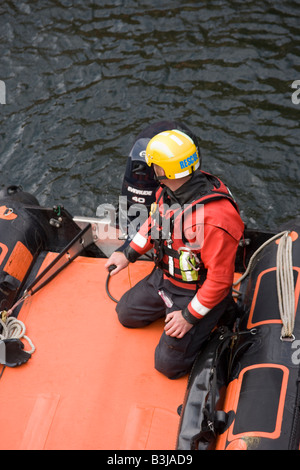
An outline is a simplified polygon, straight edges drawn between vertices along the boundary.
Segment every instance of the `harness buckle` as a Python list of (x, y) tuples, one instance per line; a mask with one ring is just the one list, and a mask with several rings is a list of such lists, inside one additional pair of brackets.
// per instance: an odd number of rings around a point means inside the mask
[[(186, 261), (190, 268), (195, 271), (199, 271), (200, 269), (200, 261), (198, 257), (190, 248), (186, 247), (181, 247), (177, 250), (179, 255), (180, 255), (182, 251), (189, 253), (189, 258), (186, 259)], [(193, 265), (190, 259), (194, 260), (196, 264), (197, 265)]]

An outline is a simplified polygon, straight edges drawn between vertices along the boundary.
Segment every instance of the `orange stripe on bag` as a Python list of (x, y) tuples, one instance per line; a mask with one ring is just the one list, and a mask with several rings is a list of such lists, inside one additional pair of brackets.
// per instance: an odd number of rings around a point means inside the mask
[(29, 250), (19, 241), (18, 241), (15, 246), (4, 268), (5, 272), (15, 278), (22, 282), (32, 262), (33, 257)]

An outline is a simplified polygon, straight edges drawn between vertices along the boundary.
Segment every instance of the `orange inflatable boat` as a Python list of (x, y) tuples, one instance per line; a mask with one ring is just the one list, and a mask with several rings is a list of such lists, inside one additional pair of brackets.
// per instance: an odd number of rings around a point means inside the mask
[[(248, 230), (236, 257), (237, 279), (250, 259), (251, 269), (239, 286), (237, 321), (214, 331), (199, 356), (189, 377), (171, 381), (154, 370), (153, 356), (162, 328), (160, 322), (139, 330), (124, 329), (118, 322), (113, 301), (154, 267), (148, 259), (135, 263), (108, 282), (105, 266), (106, 257), (122, 243), (117, 237), (99, 238), (99, 231), (107, 230), (109, 224), (105, 218), (97, 219), (74, 218), (61, 207), (43, 208), (29, 195), (13, 187), (0, 197), (0, 295), (2, 335), (9, 319), (15, 319), (25, 328), (18, 337), (0, 340), (1, 379), (0, 384), (1, 413), (3, 425), (0, 429), (0, 449), (81, 449), (132, 450), (261, 449), (298, 448), (299, 444), (299, 318), (292, 316), (292, 332), (285, 338), (276, 293), (276, 260), (280, 237), (270, 240), (272, 234)], [(297, 313), (300, 284), (299, 249), (300, 241), (297, 226), (290, 236), (293, 252), (293, 284), (294, 308)]]
[[(151, 259), (144, 257), (110, 279), (104, 266), (107, 257), (124, 242), (121, 228), (123, 215), (135, 202), (142, 203), (149, 209), (157, 184), (143, 158), (147, 143), (158, 131), (176, 127), (176, 123), (160, 122), (146, 129), (138, 137), (129, 155), (122, 190), (126, 198), (126, 208), (119, 207), (118, 226), (110, 215), (110, 207), (97, 213), (95, 218), (73, 217), (61, 206), (42, 208), (35, 198), (18, 187), (9, 187), (0, 191), (0, 409), (1, 414), (0, 449), (20, 449), (172, 450), (176, 451), (242, 449), (298, 449), (300, 438), (300, 325), (299, 308), (300, 274), (300, 222), (285, 228), (280, 234), (246, 229), (236, 256), (236, 311), (228, 313), (223, 325), (215, 329), (201, 350), (190, 375), (177, 380), (169, 380), (154, 369), (154, 351), (164, 325), (159, 321), (143, 329), (128, 329), (121, 326), (115, 312), (115, 303), (125, 291), (154, 268)], [(155, 464), (192, 463), (184, 460), (155, 460)], [(125, 215), (125, 224), (131, 221)]]

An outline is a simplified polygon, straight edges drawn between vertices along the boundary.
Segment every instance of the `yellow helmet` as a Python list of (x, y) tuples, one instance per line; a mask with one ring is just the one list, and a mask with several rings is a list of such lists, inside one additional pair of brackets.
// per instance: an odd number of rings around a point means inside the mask
[(164, 169), (165, 174), (167, 179), (178, 179), (189, 175), (200, 166), (200, 159), (197, 148), (193, 140), (186, 134), (180, 130), (172, 129), (174, 130), (165, 131), (158, 134), (151, 139), (147, 145), (145, 158), (148, 165), (156, 164), (157, 165)]

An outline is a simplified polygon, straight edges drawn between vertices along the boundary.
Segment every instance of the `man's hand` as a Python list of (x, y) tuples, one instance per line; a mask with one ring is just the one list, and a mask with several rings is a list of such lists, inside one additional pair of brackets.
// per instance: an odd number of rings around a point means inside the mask
[(186, 321), (182, 315), (182, 311), (180, 309), (179, 311), (175, 311), (171, 312), (167, 315), (165, 320), (166, 324), (164, 329), (166, 334), (173, 337), (182, 338), (193, 326), (193, 325)]
[(125, 256), (122, 252), (114, 252), (107, 261), (105, 265), (105, 267), (108, 271), (109, 267), (110, 266), (114, 265), (117, 267), (111, 271), (110, 274), (111, 276), (116, 274), (123, 269), (128, 266), (129, 262)]

